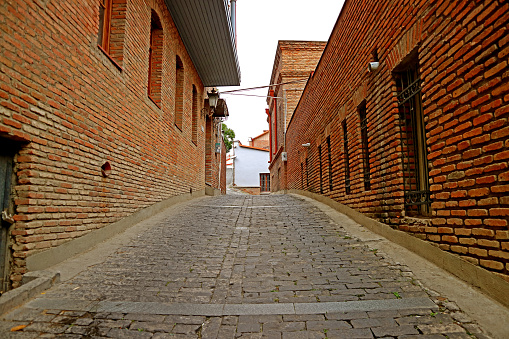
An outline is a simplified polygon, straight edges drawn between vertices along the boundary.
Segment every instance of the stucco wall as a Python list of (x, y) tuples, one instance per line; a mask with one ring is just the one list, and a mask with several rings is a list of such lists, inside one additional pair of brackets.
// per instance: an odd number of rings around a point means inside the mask
[(259, 173), (268, 173), (269, 152), (263, 150), (253, 149), (241, 146), (236, 146), (235, 151), (236, 158), (234, 159), (235, 165), (235, 180), (234, 184), (238, 186), (260, 186), (260, 180)]

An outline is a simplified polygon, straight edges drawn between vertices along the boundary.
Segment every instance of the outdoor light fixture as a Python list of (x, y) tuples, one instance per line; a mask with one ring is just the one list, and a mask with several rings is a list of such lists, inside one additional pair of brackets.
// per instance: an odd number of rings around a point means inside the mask
[(304, 147), (310, 147), (311, 145), (309, 142), (301, 145)]
[(368, 71), (371, 72), (376, 71), (379, 67), (379, 62), (375, 61), (377, 62), (369, 62), (368, 67)]
[(219, 97), (219, 93), (217, 93), (215, 89), (211, 89), (213, 90), (209, 93), (207, 93), (209, 101), (209, 104), (211, 109), (215, 109), (217, 105)]

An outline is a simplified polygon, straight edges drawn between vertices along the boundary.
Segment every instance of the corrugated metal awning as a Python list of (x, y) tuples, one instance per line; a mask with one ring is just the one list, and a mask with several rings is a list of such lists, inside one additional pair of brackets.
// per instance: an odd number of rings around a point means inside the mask
[(235, 43), (234, 30), (231, 23), (228, 0), (165, 0), (181, 37), (190, 56), (203, 82), (205, 87), (222, 86), (240, 86), (240, 71)]

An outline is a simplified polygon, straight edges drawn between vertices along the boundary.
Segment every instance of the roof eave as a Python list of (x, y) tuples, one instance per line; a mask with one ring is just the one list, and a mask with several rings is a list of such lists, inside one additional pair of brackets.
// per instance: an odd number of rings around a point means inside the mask
[(226, 86), (240, 86), (240, 71), (234, 34), (227, 0), (165, 0), (182, 40), (205, 87)]

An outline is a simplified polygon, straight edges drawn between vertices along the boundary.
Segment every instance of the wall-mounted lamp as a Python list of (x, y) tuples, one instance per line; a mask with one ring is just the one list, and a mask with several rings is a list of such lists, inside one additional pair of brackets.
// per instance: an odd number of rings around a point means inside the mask
[(217, 106), (218, 101), (219, 97), (219, 93), (217, 93), (215, 89), (211, 89), (213, 90), (209, 93), (207, 93), (209, 101), (209, 104), (211, 109), (215, 109)]
[(310, 147), (311, 145), (309, 142), (301, 145), (304, 147)]
[(371, 72), (376, 71), (379, 67), (379, 62), (375, 61), (377, 62), (369, 62), (368, 67), (368, 71)]

